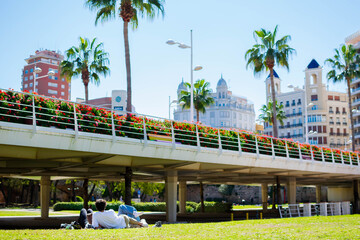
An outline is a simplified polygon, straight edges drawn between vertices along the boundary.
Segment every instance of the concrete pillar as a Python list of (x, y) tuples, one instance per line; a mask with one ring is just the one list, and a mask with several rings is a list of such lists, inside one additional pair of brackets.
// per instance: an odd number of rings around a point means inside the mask
[(262, 183), (261, 186), (261, 191), (262, 203), (264, 213), (266, 210), (267, 212), (268, 198), (268, 184), (266, 183)]
[(303, 206), (303, 216), (306, 217), (310, 217), (311, 215), (311, 204), (309, 203), (304, 203)]
[(50, 193), (50, 176), (41, 176), (40, 185), (40, 196), (41, 214), (41, 218), (48, 218), (49, 216), (49, 211)]
[(355, 214), (360, 212), (359, 209), (360, 211), (359, 200), (359, 180), (354, 180), (353, 183), (353, 192), (354, 198), (353, 196), (354, 201), (353, 206), (353, 213)]
[(294, 177), (289, 177), (288, 180), (288, 203), (291, 204), (296, 204), (296, 178)]
[(177, 212), (177, 171), (175, 170), (171, 170), (166, 173), (165, 187), (166, 195), (166, 218), (167, 222), (172, 222), (170, 223), (176, 222)]
[(321, 201), (321, 185), (316, 185), (316, 203), (320, 203)]
[(186, 206), (187, 192), (187, 188), (186, 181), (180, 181), (179, 184), (179, 213), (186, 213)]

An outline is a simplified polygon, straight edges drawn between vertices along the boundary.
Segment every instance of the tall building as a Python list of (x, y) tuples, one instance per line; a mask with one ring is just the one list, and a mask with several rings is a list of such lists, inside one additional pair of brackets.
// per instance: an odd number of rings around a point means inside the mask
[[(60, 77), (59, 65), (64, 58), (60, 53), (54, 51), (46, 50), (37, 50), (34, 55), (30, 55), (30, 57), (24, 60), (28, 63), (24, 67), (22, 71), (22, 90), (32, 92), (34, 91), (34, 85), (35, 83), (35, 90), (39, 95), (43, 95), (68, 100), (70, 100), (71, 96), (70, 83), (66, 81), (65, 77)], [(36, 82), (34, 83), (34, 71), (35, 67), (41, 69), (41, 73), (36, 74)], [(45, 76), (51, 71), (55, 72), (54, 76)]]
[[(229, 91), (226, 81), (221, 77), (217, 84), (216, 92), (212, 93), (215, 103), (210, 106), (206, 108), (206, 113), (200, 113), (200, 122), (204, 124), (213, 127), (222, 128), (237, 128), (246, 130), (251, 131), (255, 131), (255, 118), (254, 105), (250, 102), (244, 97), (233, 95), (232, 91)], [(178, 121), (190, 121), (190, 109), (183, 109), (182, 106), (178, 105), (174, 112), (174, 119)], [(181, 96), (181, 91), (187, 90), (183, 82), (181, 82), (178, 87), (177, 93), (178, 95), (178, 101)], [(194, 112), (193, 120), (196, 121), (196, 113)]]
[[(360, 79), (353, 79), (351, 83), (351, 93), (352, 109), (356, 109), (359, 111), (353, 111), (354, 126), (355, 142), (355, 146), (356, 150), (360, 150)], [(360, 49), (360, 30), (355, 33), (349, 36), (345, 39), (346, 44), (350, 44), (354, 46), (355, 48)]]
[[(294, 87), (293, 91), (281, 93), (281, 81), (278, 75), (274, 73), (275, 86), (277, 101), (283, 105), (287, 117), (284, 121), (284, 126), (279, 125), (279, 138), (290, 138), (296, 141), (302, 142), (306, 142), (306, 132), (308, 135), (308, 142), (313, 144), (338, 148), (344, 148), (349, 147), (349, 132), (348, 103), (346, 93), (328, 91), (322, 81), (322, 68), (314, 58), (308, 65), (305, 71), (305, 84), (304, 88)], [(266, 86), (267, 100), (271, 99), (270, 76), (266, 80)], [(272, 126), (265, 123), (265, 129), (264, 131), (266, 135), (272, 135)], [(307, 121), (308, 129), (305, 128), (306, 124), (305, 120)], [(305, 107), (308, 109), (306, 114)], [(304, 117), (307, 113), (307, 118)]]

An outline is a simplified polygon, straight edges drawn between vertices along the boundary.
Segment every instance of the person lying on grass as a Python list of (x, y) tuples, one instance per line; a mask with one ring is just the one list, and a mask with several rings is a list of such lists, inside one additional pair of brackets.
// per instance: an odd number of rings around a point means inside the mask
[(82, 209), (80, 213), (79, 223), (82, 228), (92, 228), (99, 229), (97, 228), (118, 229), (134, 227), (149, 227), (144, 218), (140, 221), (122, 214), (116, 215), (115, 211), (111, 209), (109, 210), (105, 210), (107, 204), (106, 200), (102, 199), (98, 199), (95, 203), (96, 209), (99, 211), (92, 214), (91, 210), (86, 211), (85, 209)]

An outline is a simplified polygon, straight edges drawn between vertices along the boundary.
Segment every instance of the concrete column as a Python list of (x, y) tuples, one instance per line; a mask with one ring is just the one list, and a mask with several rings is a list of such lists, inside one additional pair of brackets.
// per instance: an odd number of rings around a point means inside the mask
[(186, 181), (180, 181), (179, 184), (179, 213), (186, 213), (186, 206), (187, 192), (187, 188)]
[(296, 178), (294, 177), (289, 177), (288, 180), (288, 203), (291, 204), (296, 204)]
[(309, 203), (304, 203), (303, 206), (303, 216), (306, 217), (310, 217), (311, 215), (311, 204)]
[(172, 222), (170, 223), (176, 222), (177, 212), (177, 172), (176, 170), (172, 170), (167, 172), (165, 183), (166, 199), (166, 218), (167, 222)]
[(321, 201), (321, 185), (316, 185), (316, 203), (320, 203)]
[(268, 184), (266, 183), (262, 183), (261, 186), (261, 191), (262, 203), (264, 213), (266, 210), (267, 212), (268, 198)]
[(49, 216), (49, 210), (50, 192), (50, 176), (41, 176), (40, 185), (40, 196), (41, 214), (41, 218), (48, 218)]
[(353, 183), (353, 192), (354, 198), (353, 196), (354, 201), (353, 206), (353, 213), (356, 214), (354, 213), (359, 213), (360, 208), (359, 203), (359, 180), (354, 180)]

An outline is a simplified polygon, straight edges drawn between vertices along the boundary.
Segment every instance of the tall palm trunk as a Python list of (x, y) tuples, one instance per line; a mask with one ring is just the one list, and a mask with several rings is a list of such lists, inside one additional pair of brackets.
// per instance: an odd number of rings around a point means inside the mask
[(127, 84), (127, 104), (126, 111), (131, 112), (132, 110), (132, 102), (131, 75), (130, 56), (129, 42), (128, 37), (128, 22), (126, 21), (124, 21), (124, 27), (123, 31), (124, 35), (125, 55), (126, 66)]
[(199, 110), (196, 109), (196, 112), (197, 122), (199, 122)]
[(88, 92), (89, 76), (89, 72), (86, 68), (86, 70), (83, 70), (81, 74), (82, 79), (85, 89), (85, 103), (88, 103)]
[(347, 78), (348, 94), (348, 101), (350, 117), (351, 131), (352, 148), (352, 151), (355, 151), (355, 140), (354, 123), (353, 114), (352, 110), (351, 99), (350, 83), (351, 83), (349, 78)]
[(270, 72), (271, 88), (271, 95), (273, 104), (272, 109), (273, 107), (273, 116), (272, 120), (273, 130), (273, 135), (276, 139), (278, 136), (277, 118), (276, 105), (276, 96), (274, 80), (273, 67), (268, 67), (270, 68)]

